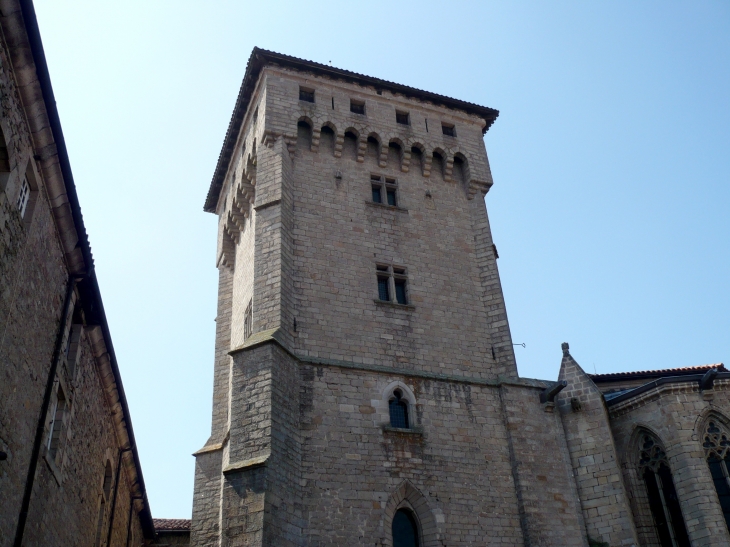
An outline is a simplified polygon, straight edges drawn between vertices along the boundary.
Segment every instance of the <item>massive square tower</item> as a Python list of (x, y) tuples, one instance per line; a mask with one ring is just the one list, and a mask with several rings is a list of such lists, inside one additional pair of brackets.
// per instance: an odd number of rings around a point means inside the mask
[[(543, 392), (551, 383), (518, 378), (484, 197), (493, 183), (483, 137), (497, 117), (496, 110), (327, 66), (257, 49), (252, 53), (204, 209), (219, 216), (217, 259), (219, 282), (212, 435), (196, 456), (196, 479), (192, 531), (192, 545), (405, 545), (412, 539), (422, 546), (493, 544), (587, 546), (585, 528), (561, 421)], [(631, 528), (618, 517), (617, 531)]]

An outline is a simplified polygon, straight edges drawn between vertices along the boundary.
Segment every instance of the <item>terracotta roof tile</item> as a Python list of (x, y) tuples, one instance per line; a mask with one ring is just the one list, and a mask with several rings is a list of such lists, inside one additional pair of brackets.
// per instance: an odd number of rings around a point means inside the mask
[(156, 531), (159, 532), (165, 531), (188, 532), (190, 531), (191, 520), (187, 519), (162, 519), (154, 518), (153, 523)]

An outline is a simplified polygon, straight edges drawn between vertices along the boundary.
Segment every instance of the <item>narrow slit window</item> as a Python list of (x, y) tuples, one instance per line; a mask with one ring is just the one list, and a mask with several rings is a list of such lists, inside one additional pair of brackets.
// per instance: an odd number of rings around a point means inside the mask
[(315, 99), (314, 95), (315, 93), (313, 89), (301, 87), (299, 89), (299, 100), (307, 102), (314, 103)]
[(353, 113), (363, 115), (365, 114), (365, 102), (351, 99), (350, 104), (350, 111)]
[(444, 135), (452, 137), (456, 137), (455, 127), (453, 124), (443, 123), (442, 124), (442, 131)]
[(244, 340), (251, 336), (252, 332), (252, 299), (248, 304), (244, 316)]
[(400, 111), (396, 111), (396, 120), (398, 124), (406, 125), (410, 125), (409, 118), (409, 113)]
[(21, 218), (23, 218), (25, 214), (29, 200), (30, 196), (30, 187), (26, 177), (24, 177), (21, 186), (19, 195), (16, 204), (17, 208), (19, 211)]

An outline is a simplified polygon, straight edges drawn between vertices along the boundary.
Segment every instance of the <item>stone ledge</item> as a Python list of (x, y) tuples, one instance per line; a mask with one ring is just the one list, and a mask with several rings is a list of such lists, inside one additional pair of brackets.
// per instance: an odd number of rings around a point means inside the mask
[(420, 436), (424, 436), (424, 431), (422, 427), (404, 428), (393, 427), (388, 424), (383, 424), (382, 429), (384, 433), (400, 433), (410, 435)]
[(387, 204), (370, 201), (365, 200), (365, 204), (368, 206), (380, 209), (382, 209), (409, 214), (408, 209), (402, 207), (396, 206), (392, 206)]
[(415, 306), (408, 304), (400, 304), (395, 302), (385, 301), (377, 299), (374, 299), (374, 302), (379, 305), (399, 309), (406, 311), (413, 311), (416, 309)]
[(239, 461), (231, 463), (225, 467), (224, 467), (222, 471), (224, 474), (234, 472), (241, 471), (252, 468), (262, 466), (266, 464), (271, 454), (267, 453), (264, 455), (253, 458)]

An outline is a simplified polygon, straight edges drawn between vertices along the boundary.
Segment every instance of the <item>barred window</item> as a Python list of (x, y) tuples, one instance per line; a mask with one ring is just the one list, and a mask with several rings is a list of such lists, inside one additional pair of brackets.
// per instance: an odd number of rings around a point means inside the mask
[(313, 103), (315, 102), (314, 93), (315, 93), (313, 89), (306, 88), (300, 87), (299, 90), (299, 100)]
[(16, 205), (22, 219), (24, 217), (29, 200), (31, 190), (27, 178), (24, 177), (21, 184), (20, 193), (17, 200)]
[(398, 205), (397, 192), (397, 182), (396, 178), (384, 177), (381, 175), (372, 174), (370, 178), (372, 193), (372, 202), (377, 203), (386, 204), (395, 207)]
[(392, 427), (405, 429), (409, 428), (408, 405), (407, 402), (403, 399), (401, 390), (397, 389), (393, 393), (393, 397), (389, 400), (390, 423)]
[(393, 302), (404, 305), (408, 305), (407, 278), (407, 272), (405, 267), (382, 264), (376, 266), (376, 272), (378, 284), (378, 297), (380, 301)]
[(251, 336), (252, 332), (252, 300), (250, 300), (245, 311), (244, 320), (244, 340)]

